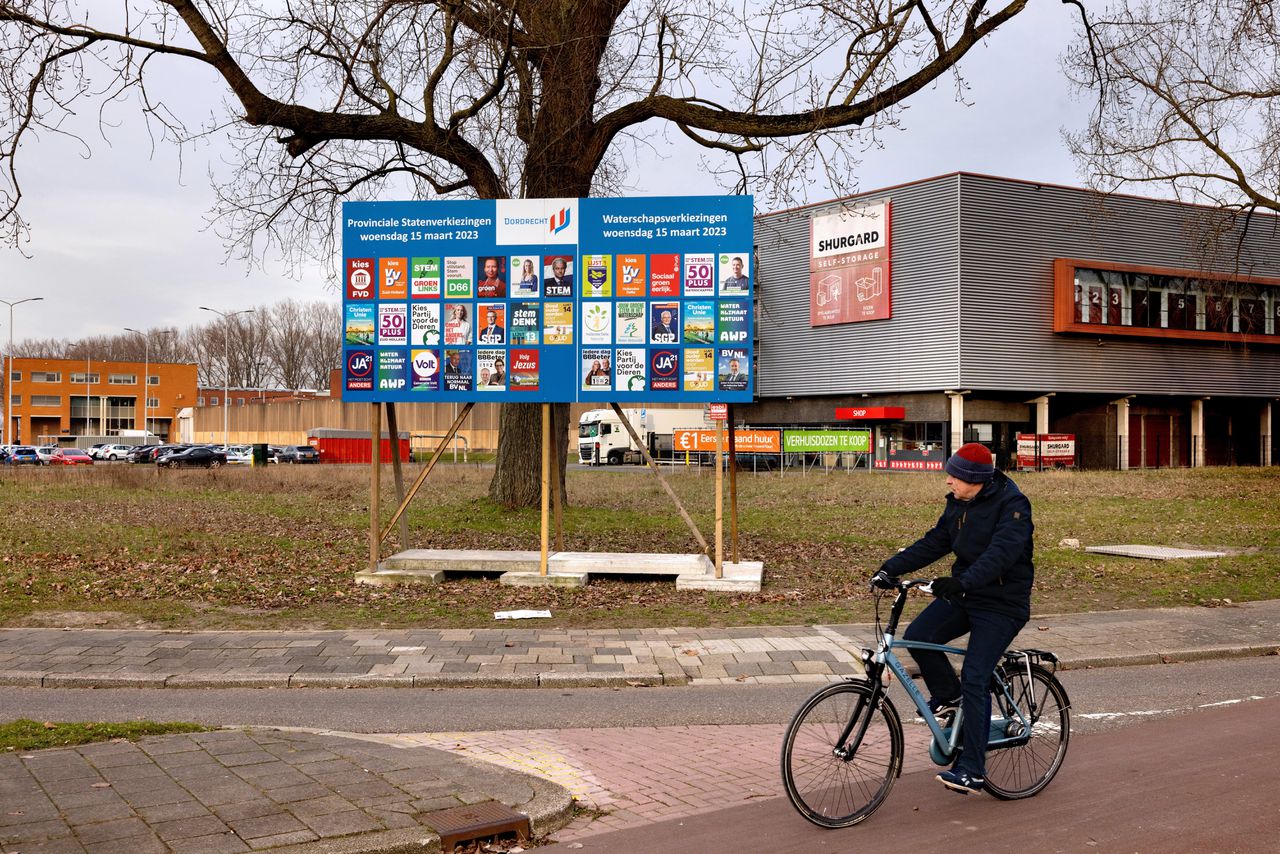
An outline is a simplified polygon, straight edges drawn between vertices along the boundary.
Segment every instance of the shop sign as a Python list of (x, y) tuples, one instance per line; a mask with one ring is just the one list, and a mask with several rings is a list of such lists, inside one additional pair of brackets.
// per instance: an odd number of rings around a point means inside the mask
[(1074, 466), (1076, 454), (1075, 434), (1026, 434), (1018, 433), (1017, 438), (1017, 462), (1019, 468), (1035, 468), (1041, 466)]
[(871, 448), (870, 431), (866, 430), (785, 430), (783, 437), (784, 452), (791, 453), (841, 452), (860, 453), (869, 453)]
[[(780, 453), (780, 435), (778, 430), (741, 430), (734, 430), (735, 453)], [(716, 448), (716, 430), (676, 429), (673, 433), (673, 447), (676, 452), (692, 452), (707, 451), (714, 452)], [(727, 433), (723, 441), (723, 447), (727, 449)]]

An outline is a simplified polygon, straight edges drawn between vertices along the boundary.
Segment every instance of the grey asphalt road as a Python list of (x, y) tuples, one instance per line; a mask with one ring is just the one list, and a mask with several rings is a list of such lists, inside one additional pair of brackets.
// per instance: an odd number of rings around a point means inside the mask
[[(266, 725), (312, 727), (355, 732), (421, 732), (594, 727), (785, 723), (812, 687), (794, 685), (560, 690), (544, 689), (229, 689), (225, 690), (165, 689), (60, 689), (0, 688), (0, 721), (24, 717), (45, 720), (186, 720), (215, 725)], [(1163, 665), (1066, 671), (1059, 674), (1073, 702), (1073, 726), (1076, 732), (1098, 731), (1187, 712), (1207, 704), (1228, 702), (1248, 696), (1276, 696), (1280, 691), (1280, 656)], [(899, 687), (894, 689), (895, 701), (904, 715), (911, 709)]]

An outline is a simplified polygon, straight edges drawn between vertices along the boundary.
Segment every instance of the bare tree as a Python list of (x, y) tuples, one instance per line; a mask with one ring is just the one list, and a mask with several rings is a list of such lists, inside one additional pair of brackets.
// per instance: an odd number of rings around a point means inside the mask
[(294, 389), (303, 388), (309, 346), (307, 322), (304, 306), (291, 300), (274, 304), (267, 314), (271, 328), (268, 353), (272, 364), (274, 375), (283, 387)]
[(304, 385), (316, 389), (325, 389), (329, 387), (330, 372), (341, 367), (342, 339), (342, 307), (333, 302), (312, 302), (303, 310), (307, 344), (304, 371)]
[[(0, 237), (19, 243), (26, 231), (16, 159), (27, 136), (58, 131), (71, 111), (135, 97), (157, 137), (179, 144), (225, 130), (241, 158), (230, 178), (219, 183), (215, 226), (248, 259), (275, 250), (298, 259), (310, 255), (332, 263), (338, 203), (380, 197), (578, 197), (619, 192), (629, 177), (630, 155), (639, 147), (663, 147), (652, 134), (676, 130), (709, 152), (708, 169), (721, 172), (734, 188), (790, 199), (822, 168), (837, 190), (852, 182), (852, 152), (895, 118), (899, 103), (949, 72), (972, 47), (1023, 10), (1028, 0), (820, 0), (703, 0), (437, 0), (430, 2), (311, 0), (258, 4), (227, 0), (125, 0), (111, 13), (100, 0), (0, 1), (0, 78), (8, 108), (0, 149), (8, 180), (0, 210)], [(500, 416), (499, 454), (489, 494), (506, 505), (529, 506), (538, 501), (538, 406), (507, 405)], [(204, 66), (222, 79), (232, 107), (203, 125), (188, 125), (181, 114), (207, 114), (208, 104), (167, 103), (153, 84), (174, 61)], [(556, 405), (555, 421), (564, 430), (569, 406)]]
[(1076, 84), (1099, 102), (1086, 131), (1069, 137), (1070, 145), (1098, 188), (1108, 191), (1140, 185), (1161, 185), (1179, 199), (1238, 211), (1269, 210), (1280, 212), (1280, 30), (1275, 0), (1156, 0), (1119, 7), (1096, 17), (1066, 59), (1066, 69)]
[(228, 381), (235, 388), (261, 388), (283, 386), (291, 389), (328, 387), (330, 369), (339, 365), (341, 308), (334, 302), (297, 303), (291, 300), (257, 308), (253, 314), (233, 316), (228, 325), (221, 317), (209, 324), (190, 327), (183, 333), (163, 334), (160, 328), (70, 340), (52, 339), (30, 339), (14, 344), (15, 356), (31, 358), (86, 359), (93, 361), (197, 363), (200, 384), (218, 388)]

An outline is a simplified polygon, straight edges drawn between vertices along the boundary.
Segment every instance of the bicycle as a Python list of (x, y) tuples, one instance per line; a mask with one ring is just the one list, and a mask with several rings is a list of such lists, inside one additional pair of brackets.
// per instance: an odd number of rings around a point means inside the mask
[[(892, 676), (897, 677), (933, 735), (929, 756), (937, 766), (951, 765), (962, 749), (960, 709), (945, 714), (940, 722), (894, 652), (901, 649), (925, 649), (963, 656), (962, 648), (897, 639), (896, 630), (910, 590), (918, 587), (928, 592), (929, 579), (915, 579), (898, 583), (887, 627), (880, 631), (880, 598), (876, 598), (876, 649), (862, 649), (863, 677), (852, 677), (819, 689), (803, 703), (787, 727), (782, 746), (781, 765), (785, 790), (793, 806), (809, 821), (824, 828), (850, 827), (866, 819), (882, 805), (903, 769), (904, 741), (901, 719), (886, 689)], [(1045, 788), (1063, 764), (1070, 737), (1070, 701), (1056, 675), (1058, 657), (1041, 649), (1006, 650), (991, 679), (992, 704), (985, 790), (1002, 801), (1031, 797)]]

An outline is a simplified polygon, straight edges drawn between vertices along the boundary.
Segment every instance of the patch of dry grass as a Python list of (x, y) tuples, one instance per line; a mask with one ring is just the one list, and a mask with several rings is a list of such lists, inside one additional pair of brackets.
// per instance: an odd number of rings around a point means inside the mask
[[(870, 614), (864, 581), (883, 559), (924, 532), (940, 512), (944, 488), (939, 475), (894, 473), (739, 476), (741, 558), (765, 562), (766, 588), (750, 597), (675, 590), (669, 582), (594, 581), (582, 590), (504, 588), (491, 580), (455, 581), (436, 588), (379, 589), (354, 586), (351, 575), (367, 563), (368, 473), (363, 467), (328, 466), (161, 472), (143, 466), (111, 465), (89, 469), (0, 471), (0, 623), (11, 625), (70, 621), (69, 612), (100, 612), (90, 623), (235, 627), (419, 625), (488, 625), (495, 609), (551, 607), (557, 624), (610, 626), (802, 623), (863, 620)], [(1196, 471), (1043, 473), (1014, 476), (1033, 502), (1037, 533), (1037, 612), (1052, 612), (1280, 598), (1280, 469), (1213, 469)], [(697, 544), (656, 482), (641, 469), (570, 472), (565, 548), (578, 551), (693, 552)], [(438, 467), (408, 512), (415, 548), (537, 549), (539, 513), (504, 511), (485, 497), (490, 470), (463, 465)], [(1090, 544), (1131, 543), (1197, 546), (1231, 552), (1217, 560), (1158, 562), (1094, 555), (1058, 545), (1069, 537)], [(713, 540), (714, 472), (677, 470), (670, 480), (709, 542)]]

